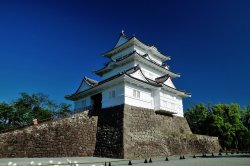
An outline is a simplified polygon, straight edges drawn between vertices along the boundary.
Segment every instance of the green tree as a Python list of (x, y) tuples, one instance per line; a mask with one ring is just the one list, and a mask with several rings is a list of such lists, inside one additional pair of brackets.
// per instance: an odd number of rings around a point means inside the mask
[(242, 122), (242, 119), (247, 119), (248, 115), (249, 115), (247, 111), (242, 115), (242, 111), (239, 105), (234, 103), (232, 104), (218, 104), (211, 106), (206, 106), (203, 104), (199, 104), (195, 105), (187, 110), (185, 116), (193, 132), (197, 134), (203, 134), (220, 137), (219, 138), (222, 147), (229, 148), (233, 148), (237, 149), (239, 144), (241, 143), (243, 139), (246, 139), (246, 134), (248, 130), (247, 129)]
[(248, 131), (241, 135), (241, 138), (239, 142), (239, 147), (242, 149), (248, 150), (249, 152), (250, 148), (250, 107), (245, 107), (241, 112), (241, 120), (243, 124), (248, 130)]
[(192, 131), (197, 134), (207, 134), (209, 133), (208, 128), (209, 130), (208, 125), (210, 125), (206, 123), (208, 120), (209, 112), (207, 107), (203, 104), (197, 104), (192, 107), (187, 109), (187, 112), (184, 113), (184, 115), (187, 120)]
[(226, 147), (233, 148), (237, 149), (239, 141), (247, 130), (247, 129), (243, 124), (241, 120), (240, 106), (237, 104), (232, 103), (234, 104), (220, 104), (214, 105), (212, 109), (213, 111), (213, 124), (212, 122), (213, 129), (221, 141), (221, 144)]
[(248, 128), (249, 131), (250, 129), (250, 107), (248, 107), (244, 108), (241, 112), (241, 120), (244, 126)]
[(0, 103), (0, 130), (2, 130), (7, 129), (12, 127), (12, 125), (11, 125), (13, 120), (14, 108), (10, 105), (6, 103)]
[(20, 93), (20, 96), (10, 104), (4, 103), (0, 103), (0, 131), (8, 129), (14, 129), (33, 124), (33, 119), (36, 119), (35, 118), (40, 122), (46, 121), (50, 120), (54, 118), (62, 118), (67, 116), (71, 114), (70, 105), (68, 104), (62, 103), (58, 104), (50, 100), (47, 95), (45, 95), (41, 93), (34, 93), (30, 95), (27, 93)]
[(14, 120), (15, 125), (22, 126), (26, 125), (31, 124), (34, 118), (35, 118), (39, 120), (50, 119), (52, 116), (53, 115), (51, 110), (49, 110), (49, 108), (48, 103), (52, 103), (53, 102), (48, 99), (48, 96), (41, 93), (35, 93), (31, 95), (30, 95), (26, 93), (21, 93), (19, 98), (15, 101), (13, 105), (16, 111), (15, 112), (15, 122)]
[(70, 110), (70, 105), (65, 103), (60, 103), (58, 107), (58, 109), (56, 113), (57, 117), (58, 118), (60, 118), (68, 116), (73, 112)]

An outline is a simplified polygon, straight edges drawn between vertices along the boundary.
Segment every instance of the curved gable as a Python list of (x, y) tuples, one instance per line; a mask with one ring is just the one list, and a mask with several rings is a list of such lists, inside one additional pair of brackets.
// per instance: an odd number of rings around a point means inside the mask
[(78, 93), (86, 90), (92, 87), (97, 85), (98, 83), (98, 82), (89, 78), (85, 76), (82, 81), (79, 87), (75, 93)]
[(76, 92), (76, 93), (84, 91), (90, 88), (91, 86), (88, 84), (83, 80), (83, 81)]
[(147, 82), (147, 80), (143, 74), (141, 70), (137, 70), (137, 71), (129, 75), (131, 75), (131, 76), (136, 78)]
[(118, 40), (115, 46), (115, 48), (123, 44), (128, 41), (128, 38), (123, 35), (121, 35)]
[(133, 68), (126, 71), (125, 73), (135, 78), (143, 81), (148, 82), (148, 80), (143, 73), (139, 65), (138, 65), (134, 67)]
[(173, 88), (176, 89), (176, 88), (170, 77), (164, 82), (164, 84)]

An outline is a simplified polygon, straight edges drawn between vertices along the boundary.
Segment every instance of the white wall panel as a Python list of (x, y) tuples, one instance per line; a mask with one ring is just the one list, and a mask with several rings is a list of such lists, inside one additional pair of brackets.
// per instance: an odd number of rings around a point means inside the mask
[[(152, 96), (152, 94), (151, 90), (140, 87), (132, 84), (126, 83), (125, 86), (125, 104), (131, 105), (134, 106), (147, 108), (152, 109), (154, 109), (154, 104)], [(134, 96), (133, 97), (134, 90), (138, 90), (140, 92), (140, 96), (139, 98)]]
[(166, 81), (163, 83), (173, 88), (176, 88), (171, 79), (172, 78), (168, 78), (167, 81)]
[[(113, 87), (105, 89), (102, 93), (102, 108), (106, 108), (111, 107), (118, 105), (124, 104), (124, 84), (119, 84), (121, 85), (117, 85)], [(110, 95), (111, 90), (112, 91), (115, 91), (115, 96), (113, 99)]]
[(74, 101), (74, 108), (75, 110), (84, 109), (86, 107), (88, 107), (92, 105), (91, 99), (89, 95), (88, 97), (82, 98), (76, 101)]

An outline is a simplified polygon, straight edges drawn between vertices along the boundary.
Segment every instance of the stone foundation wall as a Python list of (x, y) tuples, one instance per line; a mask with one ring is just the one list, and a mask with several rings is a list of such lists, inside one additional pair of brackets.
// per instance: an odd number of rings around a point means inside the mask
[(103, 109), (98, 116), (98, 121), (97, 138), (96, 147), (94, 155), (96, 156), (114, 158), (123, 158), (123, 109), (123, 105), (119, 106), (118, 106), (106, 109)]
[(88, 117), (88, 110), (87, 112), (76, 114), (71, 117), (56, 121), (47, 122), (42, 124), (40, 124), (36, 127), (31, 126), (24, 129), (6, 133), (0, 135), (0, 158), (7, 157), (52, 157), (75, 156), (93, 156), (95, 148), (96, 142), (97, 121), (97, 117)]
[(0, 135), (0, 157), (54, 157), (77, 156), (96, 156), (116, 158), (140, 158), (173, 155), (177, 155), (190, 153), (217, 152), (220, 147), (217, 137), (212, 137), (192, 134), (192, 133), (185, 118), (157, 114), (153, 110), (125, 105), (121, 105), (115, 107), (104, 109), (99, 112), (97, 116), (90, 116), (88, 111), (83, 112), (61, 120), (48, 122), (40, 124), (36, 127), (31, 126), (22, 130), (17, 130), (13, 132), (5, 133)]
[(161, 115), (157, 114), (153, 110), (125, 105), (124, 110), (124, 158), (135, 158), (161, 156), (173, 155), (177, 155), (190, 153), (217, 152), (220, 148), (219, 143), (217, 137), (212, 137), (192, 134), (188, 124), (185, 118), (179, 117), (173, 117), (165, 115)]

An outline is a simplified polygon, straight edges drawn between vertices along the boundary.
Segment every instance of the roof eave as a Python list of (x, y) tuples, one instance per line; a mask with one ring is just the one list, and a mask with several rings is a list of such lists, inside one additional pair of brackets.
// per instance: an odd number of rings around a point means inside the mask
[(163, 54), (157, 50), (153, 49), (153, 48), (146, 45), (138, 39), (135, 37), (131, 37), (128, 41), (124, 43), (117, 47), (115, 47), (108, 51), (101, 54), (101, 55), (109, 58), (115, 53), (119, 50), (122, 49), (126, 48), (126, 46), (131, 46), (128, 44), (133, 44), (138, 46), (144, 49), (149, 50), (159, 57), (161, 59), (164, 61), (171, 60), (171, 57), (169, 56), (167, 56)]
[(99, 70), (93, 71), (91, 72), (95, 74), (97, 74), (95, 75), (101, 76), (107, 72), (108, 72), (112, 69), (106, 69), (104, 68)]
[(169, 56), (167, 56), (163, 54), (157, 50), (153, 49), (152, 47), (148, 46), (139, 40), (140, 39), (135, 38), (135, 44), (139, 44), (137, 45), (140, 46), (144, 49), (150, 50), (152, 52), (156, 55), (161, 59), (164, 61), (171, 60), (171, 57)]
[(112, 55), (120, 50), (122, 50), (129, 46), (130, 43), (131, 45), (131, 42), (136, 38), (134, 37), (130, 37), (132, 38), (128, 39), (128, 41), (122, 44), (117, 47), (115, 47), (110, 50), (100, 54), (102, 55), (102, 56), (110, 58), (111, 56), (112, 58)]
[(74, 101), (78, 99), (83, 96), (90, 95), (88, 94), (93, 94), (94, 92), (99, 91), (105, 87), (103, 86), (105, 86), (112, 81), (112, 82), (114, 81), (118, 81), (119, 83), (119, 79), (123, 78), (122, 76), (125, 74), (119, 74), (121, 75), (117, 75), (114, 79), (110, 79), (112, 80), (106, 79), (109, 81), (105, 81), (104, 79), (103, 84), (101, 81), (100, 84), (97, 85), (86, 90), (76, 93), (70, 95), (66, 95), (65, 97), (66, 99)]
[(175, 93), (180, 96), (183, 97), (191, 97), (191, 95), (192, 94), (188, 93), (185, 92), (174, 88), (164, 84), (162, 87), (167, 89), (165, 90), (172, 91), (174, 93)]
[[(118, 62), (116, 62), (114, 63), (119, 63), (124, 60), (128, 60), (127, 61), (131, 60), (131, 58), (136, 58), (136, 59), (140, 58), (146, 61), (147, 61), (147, 63), (153, 64), (159, 68), (157, 69), (163, 71), (167, 71), (167, 75), (168, 73), (171, 77), (172, 78), (180, 77), (180, 74), (176, 73), (173, 72), (167, 69), (152, 62), (139, 54), (139, 53), (135, 51), (131, 53), (131, 55), (125, 58)], [(109, 65), (104, 68), (96, 71), (93, 71), (93, 73), (98, 75), (101, 76), (107, 72), (108, 72), (112, 69), (108, 68), (111, 64), (107, 64)]]

